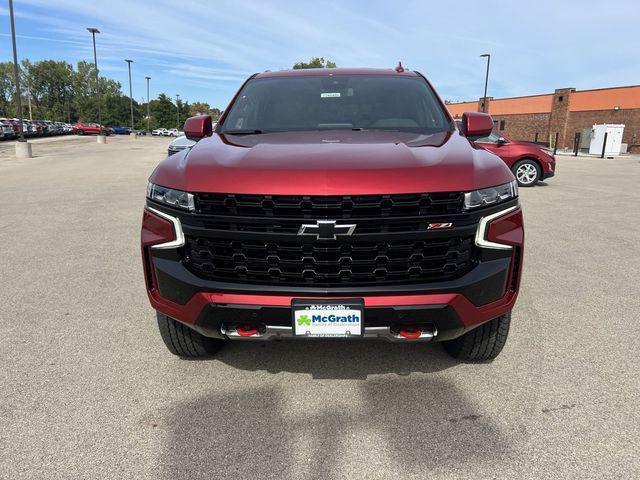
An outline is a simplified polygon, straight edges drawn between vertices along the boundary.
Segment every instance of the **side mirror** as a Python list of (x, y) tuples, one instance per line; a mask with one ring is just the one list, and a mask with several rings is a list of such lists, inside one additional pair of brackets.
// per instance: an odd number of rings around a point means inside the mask
[(196, 141), (204, 137), (211, 136), (213, 131), (212, 126), (212, 118), (208, 115), (200, 115), (198, 116), (190, 117), (185, 121), (184, 128), (184, 135), (188, 138)]
[(499, 137), (497, 141), (498, 144), (503, 145), (507, 143), (508, 143), (506, 139), (503, 137)]
[(489, 114), (478, 112), (465, 112), (462, 117), (461, 128), (462, 132), (469, 140), (473, 141), (479, 138), (490, 135), (494, 127), (493, 120)]

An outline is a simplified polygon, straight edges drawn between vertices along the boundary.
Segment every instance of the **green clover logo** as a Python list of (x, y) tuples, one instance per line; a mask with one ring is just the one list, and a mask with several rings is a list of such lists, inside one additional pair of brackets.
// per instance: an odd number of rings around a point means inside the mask
[(306, 315), (300, 315), (297, 320), (298, 325), (305, 325), (310, 326), (311, 322), (311, 319)]

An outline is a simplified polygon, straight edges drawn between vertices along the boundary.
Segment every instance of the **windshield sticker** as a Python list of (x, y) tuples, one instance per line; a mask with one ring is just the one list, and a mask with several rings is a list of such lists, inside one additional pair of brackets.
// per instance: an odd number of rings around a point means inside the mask
[(338, 92), (332, 93), (333, 92), (328, 92), (326, 93), (321, 93), (321, 98), (337, 98), (341, 96), (342, 95)]

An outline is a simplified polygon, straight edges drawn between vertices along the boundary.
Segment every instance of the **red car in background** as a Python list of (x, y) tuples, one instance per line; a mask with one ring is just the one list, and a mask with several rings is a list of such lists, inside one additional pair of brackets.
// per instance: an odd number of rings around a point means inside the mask
[[(509, 166), (521, 187), (530, 187), (536, 185), (538, 181), (545, 180), (555, 175), (556, 164), (553, 150), (534, 143), (529, 142), (512, 140), (501, 132), (492, 131), (488, 136), (475, 139), (474, 143), (497, 155)], [(456, 124), (460, 130), (460, 121), (456, 119)]]
[(512, 140), (502, 133), (492, 132), (489, 136), (478, 139), (474, 142), (499, 156), (510, 167), (518, 182), (519, 186), (526, 187), (534, 186), (537, 182), (555, 176), (556, 163), (553, 154), (553, 149), (549, 149), (534, 143), (521, 141)]
[(90, 123), (78, 123), (72, 127), (72, 133), (80, 135), (91, 134), (95, 134), (95, 135), (99, 134), (101, 129), (105, 135), (110, 135), (110, 130), (104, 126), (100, 127), (98, 124)]

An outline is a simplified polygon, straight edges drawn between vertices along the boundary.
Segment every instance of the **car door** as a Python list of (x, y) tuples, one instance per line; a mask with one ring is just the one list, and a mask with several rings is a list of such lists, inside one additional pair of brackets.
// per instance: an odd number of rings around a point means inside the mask
[(513, 149), (509, 140), (498, 133), (492, 132), (487, 137), (483, 137), (475, 141), (476, 144), (490, 151), (498, 156), (510, 167), (511, 167), (515, 160), (513, 153)]

